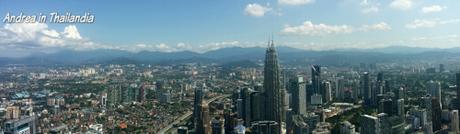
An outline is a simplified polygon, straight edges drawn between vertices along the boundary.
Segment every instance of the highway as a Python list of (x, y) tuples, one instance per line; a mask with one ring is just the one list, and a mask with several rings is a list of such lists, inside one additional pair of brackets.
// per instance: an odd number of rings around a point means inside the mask
[[(167, 126), (161, 129), (156, 133), (161, 134), (163, 134), (172, 128), (173, 128), (174, 124), (178, 124), (179, 123), (193, 114), (193, 113), (194, 112), (190, 111), (186, 113), (171, 123)], [(220, 99), (226, 97), (226, 95), (222, 95), (206, 100), (207, 105), (208, 104), (218, 99)]]

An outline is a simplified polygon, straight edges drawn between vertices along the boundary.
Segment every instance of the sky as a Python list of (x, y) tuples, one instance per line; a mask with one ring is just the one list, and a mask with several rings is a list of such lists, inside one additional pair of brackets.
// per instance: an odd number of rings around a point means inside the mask
[[(110, 49), (134, 52), (145, 51), (160, 51), (165, 52), (186, 51), (204, 52), (226, 47), (243, 47), (266, 46), (268, 38), (272, 35), (277, 45), (312, 50), (358, 49), (377, 48), (392, 46), (401, 46), (435, 48), (445, 48), (460, 47), (460, 0), (192, 0), (138, 0), (134, 1), (108, 0), (95, 1), (91, 0), (0, 0), (0, 17), (2, 21), (0, 25), (0, 57), (19, 57), (37, 53), (50, 53), (68, 49), (82, 51), (101, 49)], [(95, 16), (95, 22), (90, 24), (80, 23), (7, 23), (3, 21), (7, 13), (14, 15), (36, 15), (40, 13), (47, 14), (52, 12), (67, 13), (78, 15), (89, 13)]]

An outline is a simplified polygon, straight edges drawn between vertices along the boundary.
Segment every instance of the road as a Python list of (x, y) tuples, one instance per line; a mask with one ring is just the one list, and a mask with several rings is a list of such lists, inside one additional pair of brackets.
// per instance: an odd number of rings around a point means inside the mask
[[(179, 123), (193, 114), (193, 113), (194, 112), (190, 111), (188, 112), (177, 119), (171, 123), (167, 126), (161, 129), (156, 133), (160, 134), (163, 134), (172, 128), (174, 124), (178, 124)], [(226, 97), (226, 95), (222, 95), (206, 100), (207, 105), (208, 104), (218, 99)]]

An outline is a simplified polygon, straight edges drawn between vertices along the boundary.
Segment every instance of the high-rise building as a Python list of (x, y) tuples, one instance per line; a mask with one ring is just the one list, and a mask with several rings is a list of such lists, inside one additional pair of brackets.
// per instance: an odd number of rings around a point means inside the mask
[(311, 128), (310, 128), (308, 124), (303, 120), (302, 115), (293, 115), (292, 118), (293, 128), (292, 133), (295, 134), (307, 134), (309, 133)]
[(413, 126), (415, 129), (422, 128), (427, 122), (427, 114), (426, 109), (418, 108), (420, 107), (416, 107), (412, 109), (410, 110), (412, 111), (410, 111), (412, 115), (417, 119), (413, 121)]
[(290, 80), (289, 85), (288, 87), (292, 97), (292, 100), (291, 107), (294, 114), (306, 114), (306, 105), (307, 107), (306, 100), (306, 84), (303, 79), (303, 77), (296, 77), (298, 78), (292, 79)]
[(177, 134), (188, 134), (188, 128), (183, 126), (179, 127), (177, 129)]
[(6, 109), (5, 118), (8, 119), (16, 119), (20, 118), (21, 114), (21, 111), (19, 106), (8, 106)]
[(207, 104), (208, 103), (203, 103), (200, 105), (201, 109), (199, 111), (200, 117), (197, 121), (196, 125), (196, 129), (195, 129), (197, 134), (211, 134), (211, 124), (209, 112), (209, 108)]
[(435, 132), (441, 129), (442, 122), (441, 121), (442, 110), (439, 102), (439, 99), (435, 97), (432, 97), (432, 102), (431, 100), (432, 108), (432, 119), (433, 131)]
[[(346, 93), (348, 88), (345, 87), (347, 83), (347, 80), (343, 77), (337, 77), (335, 83), (336, 84), (335, 87), (335, 99), (343, 101), (346, 97)], [(349, 89), (348, 91), (350, 91)]]
[(239, 116), (244, 120), (244, 124), (245, 126), (249, 126), (250, 124), (250, 122), (257, 120), (261, 120), (261, 118), (260, 114), (263, 109), (261, 109), (261, 102), (263, 102), (261, 98), (262, 94), (261, 93), (250, 88), (245, 87), (241, 93), (241, 99), (238, 99), (237, 102), (237, 110), (240, 115)]
[(201, 88), (195, 88), (194, 93), (194, 107), (193, 116), (193, 120), (192, 120), (195, 126), (196, 129), (197, 125), (197, 121), (202, 117), (200, 117), (201, 115), (200, 110), (201, 112), (201, 105), (203, 97), (203, 92)]
[(355, 125), (354, 125), (347, 121), (343, 121), (345, 122), (341, 122), (340, 125), (340, 134), (357, 134), (355, 131)]
[(362, 76), (362, 93), (364, 94), (362, 94), (364, 101), (364, 106), (371, 106), (372, 104), (373, 99), (372, 98), (373, 94), (371, 90), (371, 86), (369, 73), (368, 72), (364, 72)]
[(445, 65), (443, 64), (439, 64), (439, 71), (440, 73), (445, 72)]
[(277, 122), (273, 121), (256, 121), (251, 124), (251, 130), (256, 134), (280, 134), (279, 125)]
[(404, 119), (405, 115), (404, 103), (404, 99), (398, 99), (396, 102), (396, 108), (395, 108), (396, 110), (396, 114), (402, 118), (400, 119)]
[(361, 127), (360, 130), (360, 134), (380, 134), (380, 131), (379, 118), (369, 115), (362, 115), (360, 118)]
[(322, 84), (321, 89), (322, 89), (321, 93), (323, 97), (321, 98), (323, 98), (323, 102), (326, 103), (332, 101), (332, 94), (331, 83), (328, 81), (323, 81)]
[(426, 109), (427, 117), (427, 122), (432, 122), (432, 110), (433, 112), (432, 103), (432, 98), (430, 94), (425, 95), (427, 96), (422, 97), (422, 99), (424, 103), (423, 107)]
[(459, 129), (459, 119), (458, 110), (452, 110), (451, 113), (451, 121), (450, 125), (451, 129), (450, 128), (451, 132), (455, 133), (459, 133), (460, 132)]
[[(265, 109), (270, 112), (265, 113), (265, 117), (264, 120), (270, 121), (274, 121), (278, 123), (279, 128), (281, 128), (282, 117), (283, 109), (283, 101), (284, 101), (280, 85), (278, 57), (275, 46), (273, 40), (271, 40), (267, 49), (266, 48), (266, 53), (264, 69), (264, 86), (266, 98), (265, 101)], [(280, 129), (276, 129), (279, 130), (280, 132)]]
[(441, 86), (440, 82), (436, 82), (431, 80), (432, 81), (427, 82), (427, 87), (428, 91), (426, 91), (430, 94), (431, 94), (432, 97), (434, 97), (438, 98), (440, 104), (442, 102), (441, 93)]
[(311, 75), (312, 83), (313, 93), (320, 93), (319, 90), (320, 92), (321, 76), (321, 66), (319, 65), (312, 65), (311, 68)]
[(113, 108), (120, 104), (122, 101), (122, 93), (123, 85), (121, 84), (112, 84), (111, 86), (110, 84), (107, 93), (107, 106), (109, 106), (109, 108)]
[(22, 117), (19, 119), (14, 119), (6, 121), (3, 125), (4, 125), (3, 130), (5, 134), (33, 134), (37, 133), (36, 124), (37, 117), (35, 116), (24, 116), (26, 117)]
[[(456, 109), (459, 110), (460, 110), (460, 73), (456, 73), (456, 86), (457, 96), (456, 103), (454, 103)], [(460, 124), (459, 122), (459, 126), (460, 128)]]
[(214, 118), (211, 123), (212, 127), (212, 134), (224, 134), (224, 120), (219, 118)]

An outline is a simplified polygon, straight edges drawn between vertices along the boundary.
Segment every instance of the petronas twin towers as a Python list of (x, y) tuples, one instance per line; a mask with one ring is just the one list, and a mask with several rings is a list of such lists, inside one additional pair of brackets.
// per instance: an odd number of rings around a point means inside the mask
[(265, 90), (265, 114), (264, 119), (270, 121), (276, 121), (280, 126), (283, 119), (283, 101), (284, 96), (283, 96), (280, 84), (280, 79), (279, 70), (278, 57), (273, 40), (269, 41), (269, 42), (267, 50), (266, 50), (264, 70), (264, 81), (263, 86)]

